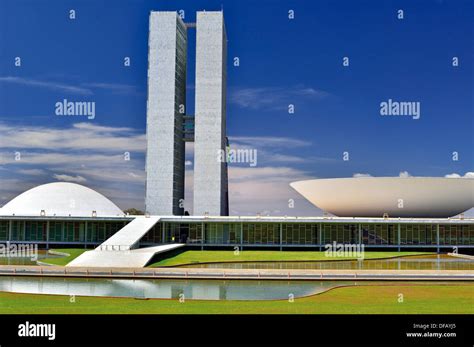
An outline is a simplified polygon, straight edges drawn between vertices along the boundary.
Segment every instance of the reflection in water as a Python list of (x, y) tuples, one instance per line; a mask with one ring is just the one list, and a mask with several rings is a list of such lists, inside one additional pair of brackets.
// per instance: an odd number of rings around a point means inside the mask
[(100, 296), (146, 298), (179, 299), (182, 293), (185, 299), (218, 300), (267, 300), (288, 299), (291, 293), (295, 298), (320, 293), (332, 288), (339, 286), (356, 285), (356, 282), (348, 281), (249, 281), (233, 280), (228, 281), (208, 280), (153, 280), (145, 279), (141, 280), (125, 279), (98, 279), (27, 277), (1, 276), (0, 281), (0, 291), (37, 294), (49, 294), (87, 296)]
[(356, 269), (379, 270), (385, 269), (392, 270), (474, 270), (474, 261), (445, 255), (414, 256), (390, 259), (354, 261), (350, 260), (340, 261), (320, 261), (298, 262), (249, 262), (194, 264), (186, 265), (182, 267), (199, 268), (219, 268), (242, 269), (314, 269), (318, 270), (327, 269), (350, 270)]
[(29, 257), (12, 257), (0, 256), (0, 265), (37, 265), (36, 260), (42, 261), (40, 260), (44, 259), (49, 258), (54, 258), (63, 257), (59, 255), (55, 255), (47, 253), (47, 251), (38, 251), (37, 259), (33, 259)]

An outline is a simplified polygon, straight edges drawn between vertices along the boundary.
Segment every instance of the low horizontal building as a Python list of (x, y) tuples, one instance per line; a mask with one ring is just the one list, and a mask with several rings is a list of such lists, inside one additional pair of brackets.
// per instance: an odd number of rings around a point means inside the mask
[[(474, 248), (474, 218), (361, 218), (339, 217), (277, 217), (255, 216), (142, 216), (139, 218), (153, 218), (157, 221), (147, 230), (138, 231), (136, 243), (132, 247), (156, 245), (168, 243), (184, 243), (191, 247), (237, 247), (314, 248), (320, 248), (327, 244), (335, 242), (340, 243), (363, 244), (367, 247), (403, 249), (408, 248), (431, 248), (435, 249)], [(104, 196), (88, 188), (72, 183), (51, 183), (34, 188), (20, 195), (0, 209), (0, 242), (27, 243), (37, 243), (44, 246), (63, 245), (98, 246), (138, 217), (126, 215), (114, 204)]]

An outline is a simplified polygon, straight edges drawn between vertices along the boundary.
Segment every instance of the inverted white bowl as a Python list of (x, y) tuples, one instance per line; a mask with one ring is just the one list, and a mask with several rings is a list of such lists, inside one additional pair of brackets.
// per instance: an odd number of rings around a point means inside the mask
[(444, 218), (453, 216), (468, 210), (474, 206), (474, 179), (470, 178), (403, 177), (361, 177), (357, 178), (318, 179), (292, 182), (290, 186), (312, 203), (324, 211), (328, 212), (341, 217), (381, 217), (386, 213), (391, 217), (407, 217)]

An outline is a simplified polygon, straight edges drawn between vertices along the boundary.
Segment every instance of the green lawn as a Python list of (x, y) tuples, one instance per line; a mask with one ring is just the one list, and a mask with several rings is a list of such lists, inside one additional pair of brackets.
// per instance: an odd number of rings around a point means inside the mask
[(64, 266), (77, 257), (86, 251), (88, 250), (86, 249), (73, 248), (67, 249), (54, 249), (54, 251), (69, 254), (69, 256), (54, 258), (41, 259), (40, 261), (47, 264)]
[[(212, 301), (188, 300), (181, 304), (178, 300), (160, 300), (154, 299), (146, 300), (111, 298), (85, 297), (76, 297), (72, 304), (68, 296), (39, 295), (26, 294), (0, 293), (0, 314), (57, 314), (61, 313), (74, 314), (190, 314), (337, 314), (420, 314), (424, 313), (443, 314), (474, 314), (474, 284), (425, 284), (421, 283), (406, 285), (373, 285), (336, 288), (325, 293), (309, 297), (294, 300), (292, 303), (286, 300), (270, 301)], [(399, 302), (399, 294), (403, 294), (403, 303)]]
[[(149, 265), (151, 267), (171, 266), (213, 262), (241, 262), (264, 261), (318, 261), (343, 260), (351, 260), (356, 259), (348, 257), (340, 258), (326, 257), (324, 252), (308, 251), (271, 251), (267, 250), (259, 251), (242, 251), (237, 255), (232, 251), (203, 251), (198, 250), (194, 251), (186, 251)], [(87, 250), (85, 249), (71, 248), (65, 249), (53, 249), (56, 251), (69, 254), (69, 256), (63, 257), (43, 259), (40, 261), (48, 264), (64, 266)], [(420, 255), (433, 253), (413, 252), (365, 252), (365, 259), (389, 258), (394, 257)]]
[[(352, 260), (357, 258), (351, 257), (337, 258), (325, 256), (325, 252), (309, 251), (271, 251), (267, 250), (259, 251), (242, 251), (235, 255), (233, 251), (205, 251), (197, 250), (195, 251), (186, 251), (169, 258), (167, 258), (149, 265), (151, 267), (172, 266), (188, 264), (192, 264), (214, 262), (242, 262), (265, 261), (319, 261), (342, 260)], [(365, 259), (387, 258), (403, 256), (429, 254), (435, 254), (433, 253), (411, 252), (365, 252)]]

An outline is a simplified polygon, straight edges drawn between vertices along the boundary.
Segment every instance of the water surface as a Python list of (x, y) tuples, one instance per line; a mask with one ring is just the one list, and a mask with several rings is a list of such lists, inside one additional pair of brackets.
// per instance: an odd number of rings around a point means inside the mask
[(44, 259), (51, 258), (63, 257), (59, 255), (55, 255), (47, 253), (47, 251), (43, 250), (39, 250), (37, 255), (37, 259), (33, 259), (32, 257), (13, 257), (1, 256), (0, 254), (0, 265), (37, 265), (36, 260), (42, 261), (40, 260)]
[(159, 279), (155, 280), (149, 279), (98, 279), (76, 278), (29, 277), (7, 276), (0, 276), (0, 291), (20, 293), (88, 296), (111, 297), (178, 299), (184, 295), (184, 299), (217, 300), (271, 300), (295, 298), (317, 294), (338, 286), (356, 285), (356, 282), (348, 281), (278, 281), (230, 280), (226, 281), (216, 280), (171, 280)]
[(420, 256), (412, 256), (388, 259), (372, 260), (368, 259), (360, 261), (356, 260), (327, 261), (283, 262), (231, 262), (197, 264), (183, 265), (183, 267), (198, 268), (213, 268), (236, 269), (302, 269), (325, 270), (329, 269), (334, 270), (355, 270), (359, 269), (368, 270), (474, 270), (474, 260), (471, 260), (453, 257), (446, 255), (424, 255)]

